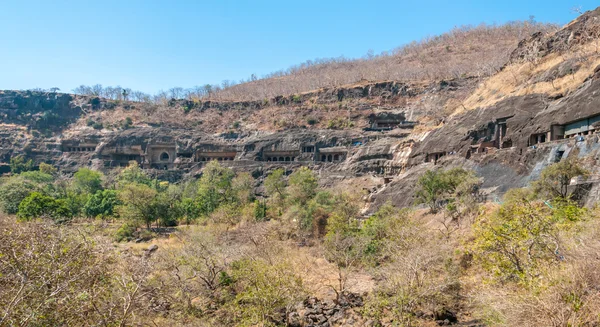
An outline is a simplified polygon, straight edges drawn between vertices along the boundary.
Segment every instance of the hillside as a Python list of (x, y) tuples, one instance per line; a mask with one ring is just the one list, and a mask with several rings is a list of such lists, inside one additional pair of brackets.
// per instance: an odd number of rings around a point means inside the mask
[(123, 90), (127, 93), (126, 98), (143, 101), (165, 102), (172, 98), (181, 98), (226, 101), (262, 101), (278, 96), (287, 96), (323, 88), (335, 88), (364, 81), (377, 81), (390, 80), (405, 83), (431, 83), (435, 81), (470, 77), (485, 78), (497, 72), (506, 62), (519, 41), (534, 33), (546, 34), (558, 29), (557, 25), (540, 23), (531, 20), (511, 22), (501, 25), (485, 25), (456, 27), (445, 34), (428, 37), (380, 54), (369, 53), (362, 58), (350, 59), (341, 57), (336, 58), (309, 60), (301, 64), (258, 78), (254, 75), (240, 82), (225, 80), (219, 85), (206, 85), (189, 88), (176, 87), (151, 95), (121, 87), (105, 87), (98, 85), (77, 87), (74, 92), (81, 95), (99, 96), (116, 100), (123, 100)]
[(0, 319), (0, 325), (309, 326), (597, 326), (600, 322), (598, 201), (600, 197), (600, 7), (559, 28), (531, 23), (454, 30), (446, 35), (400, 49), (392, 54), (359, 60), (306, 65), (275, 76), (226, 88), (210, 96), (152, 102), (37, 91), (0, 91), (0, 263)]
[(223, 89), (212, 96), (218, 99), (254, 99), (258, 100), (278, 95), (300, 93), (324, 87), (336, 87), (357, 82), (361, 80), (392, 80), (408, 82), (423, 81), (431, 81), (469, 77), (486, 77), (492, 75), (505, 64), (511, 52), (520, 40), (535, 32), (546, 33), (556, 29), (556, 26), (531, 22), (513, 22), (505, 25), (493, 26), (488, 25), (457, 27), (447, 33), (408, 44), (379, 55), (369, 54), (363, 58), (354, 60), (341, 58), (337, 58), (309, 61), (255, 81), (250, 81)]

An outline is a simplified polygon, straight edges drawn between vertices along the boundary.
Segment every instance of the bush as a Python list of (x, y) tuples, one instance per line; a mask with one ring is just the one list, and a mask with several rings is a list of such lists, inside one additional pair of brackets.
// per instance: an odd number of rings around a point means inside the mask
[(133, 240), (135, 237), (136, 231), (136, 227), (128, 223), (124, 223), (126, 224), (121, 225), (117, 231), (116, 230), (114, 238), (116, 242), (127, 242)]
[(39, 184), (45, 184), (52, 183), (54, 180), (54, 176), (51, 175), (40, 171), (28, 171), (21, 173), (19, 176), (25, 180), (33, 182)]
[(315, 173), (310, 169), (306, 167), (301, 167), (301, 168), (292, 173), (289, 178), (289, 198), (292, 203), (303, 205), (307, 203), (311, 198), (315, 196), (318, 185), (317, 177)]
[[(117, 326), (121, 323), (131, 325), (125, 321), (129, 316), (111, 313), (117, 303), (112, 300), (124, 296), (111, 267), (114, 257), (100, 248), (93, 242), (93, 237), (84, 230), (73, 231), (65, 228), (58, 228), (49, 224), (41, 223), (20, 224), (8, 220), (0, 222), (0, 253), (9, 255), (0, 255), (0, 306), (2, 313), (0, 324), (4, 326), (94, 326), (98, 325)], [(137, 312), (138, 308), (132, 307), (131, 311)]]
[(95, 122), (92, 124), (92, 128), (98, 130), (100, 130), (104, 128), (103, 124), (100, 122)]
[(267, 206), (265, 202), (264, 201), (262, 202), (257, 199), (254, 203), (254, 219), (257, 221), (262, 221), (266, 220)]
[(35, 185), (27, 181), (21, 180), (23, 179), (13, 177), (9, 179), (0, 186), (0, 206), (3, 212), (7, 214), (16, 214), (19, 208), (19, 204), (32, 192), (37, 189)]
[(423, 203), (428, 205), (432, 213), (437, 213), (447, 201), (451, 201), (460, 196), (466, 194), (472, 194), (477, 188), (479, 182), (472, 171), (468, 171), (461, 168), (455, 168), (444, 171), (442, 170), (430, 170), (424, 173), (419, 179), (417, 185), (418, 189), (416, 193), (417, 199), (417, 203)]
[(133, 121), (132, 121), (131, 117), (126, 117), (126, 118), (122, 123), (121, 125), (122, 129), (129, 129), (132, 125)]
[(572, 178), (580, 176), (587, 177), (590, 173), (580, 165), (579, 161), (575, 159), (567, 159), (549, 166), (543, 170), (539, 180), (533, 183), (533, 187), (536, 193), (541, 196), (552, 199), (558, 197), (565, 199), (569, 198), (570, 196), (568, 188)]
[(22, 156), (17, 156), (15, 157), (11, 157), (10, 160), (10, 165), (11, 173), (15, 174), (19, 174), (23, 172), (28, 171), (34, 170), (34, 164), (32, 160), (25, 161), (25, 158)]
[(49, 164), (42, 162), (41, 164), (40, 162), (39, 168), (40, 172), (50, 175), (54, 175), (58, 172), (57, 168), (50, 164)]
[(336, 118), (328, 121), (327, 126), (328, 129), (333, 129), (337, 130), (340, 129), (350, 128), (354, 127), (354, 123), (348, 119), (344, 118)]
[(295, 304), (305, 296), (305, 292), (302, 282), (302, 278), (295, 273), (290, 265), (284, 262), (272, 264), (259, 260), (244, 259), (232, 263), (231, 278), (225, 278), (226, 283), (231, 283), (230, 287), (235, 295), (235, 298), (226, 304), (226, 308), (233, 320), (238, 322), (242, 326), (267, 326), (272, 324), (271, 317)]
[(505, 203), (492, 215), (478, 221), (474, 227), (476, 237), (473, 246), (473, 252), (482, 263), (484, 267), (502, 279), (515, 280), (523, 282), (527, 282), (539, 275), (542, 265), (559, 261), (563, 251), (559, 232), (569, 228), (573, 221), (581, 219), (585, 211), (570, 202), (555, 202), (551, 204), (540, 201), (533, 201), (531, 192), (525, 189), (510, 190), (505, 197)]
[(100, 191), (100, 190), (90, 197), (83, 208), (83, 213), (89, 217), (110, 217), (114, 215), (114, 211), (116, 207), (121, 204), (116, 191), (114, 190), (106, 190)]
[(94, 194), (98, 191), (102, 189), (102, 183), (103, 173), (87, 168), (80, 168), (74, 175), (73, 183), (76, 190), (81, 193)]
[(308, 119), (307, 117), (307, 124), (312, 126), (317, 124), (318, 122), (318, 120), (317, 119), (313, 117), (309, 117)]
[(33, 192), (28, 196), (19, 204), (19, 208), (17, 213), (17, 217), (22, 220), (29, 220), (39, 218), (49, 218), (59, 223), (64, 222), (72, 218), (72, 213), (68, 206), (64, 200), (57, 200), (51, 197), (42, 194), (38, 192)]

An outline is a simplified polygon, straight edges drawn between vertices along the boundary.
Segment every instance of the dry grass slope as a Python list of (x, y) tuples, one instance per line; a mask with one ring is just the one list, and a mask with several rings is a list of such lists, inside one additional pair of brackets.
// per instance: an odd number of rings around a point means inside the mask
[(497, 26), (481, 25), (474, 27), (469, 26), (457, 27), (447, 33), (409, 44), (379, 55), (369, 55), (359, 59), (334, 58), (311, 61), (292, 67), (287, 70), (273, 73), (262, 79), (251, 81), (226, 88), (215, 93), (211, 96), (216, 99), (256, 100), (281, 95), (299, 93), (324, 87), (332, 87), (354, 83), (361, 80), (389, 80), (412, 81), (435, 80), (454, 78), (465, 76), (490, 76), (505, 64), (510, 54), (519, 41), (538, 31), (546, 32), (556, 30), (556, 26), (531, 22), (515, 22)]

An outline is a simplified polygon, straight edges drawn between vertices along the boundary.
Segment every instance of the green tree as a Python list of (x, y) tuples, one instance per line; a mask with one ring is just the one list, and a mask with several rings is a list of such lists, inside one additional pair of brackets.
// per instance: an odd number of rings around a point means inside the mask
[(119, 186), (133, 183), (142, 184), (150, 186), (152, 183), (152, 179), (148, 177), (146, 173), (141, 169), (136, 161), (130, 161), (128, 167), (122, 170), (118, 176), (117, 179)]
[(12, 173), (15, 174), (19, 174), (23, 172), (28, 171), (34, 170), (34, 164), (32, 160), (30, 158), (27, 162), (23, 156), (16, 156), (10, 158), (10, 168)]
[(250, 203), (254, 200), (254, 191), (255, 181), (251, 174), (247, 172), (242, 172), (237, 174), (235, 178), (232, 181), (232, 187), (238, 201), (243, 205)]
[(6, 179), (0, 186), (0, 206), (3, 212), (7, 214), (16, 214), (19, 208), (19, 204), (33, 191), (38, 190), (35, 184), (29, 181), (23, 180), (20, 176), (16, 176)]
[(271, 172), (266, 178), (264, 184), (268, 195), (272, 197), (277, 195), (281, 199), (285, 199), (287, 195), (285, 190), (287, 185), (285, 178), (285, 170), (282, 168), (278, 168)]
[(423, 203), (428, 205), (432, 213), (437, 213), (442, 207), (444, 200), (452, 200), (464, 193), (468, 194), (474, 191), (473, 189), (479, 182), (472, 171), (468, 171), (461, 168), (454, 168), (446, 171), (440, 170), (430, 170), (424, 173), (419, 179), (417, 183), (418, 189), (416, 193), (417, 199), (417, 203)]
[(398, 209), (388, 203), (384, 205), (374, 214), (365, 221), (360, 232), (368, 239), (368, 244), (365, 250), (365, 260), (370, 261), (373, 265), (379, 263), (391, 255), (400, 251), (407, 251), (413, 244), (427, 241), (421, 238), (422, 232), (418, 225), (413, 222), (408, 209)]
[(309, 200), (315, 196), (318, 185), (317, 177), (313, 171), (306, 167), (302, 167), (290, 175), (289, 182), (289, 188), (290, 199), (292, 203), (298, 204), (302, 205), (307, 203)]
[(164, 189), (159, 191), (152, 204), (154, 211), (155, 220), (159, 221), (164, 227), (174, 226), (177, 224), (177, 220), (184, 216), (185, 213), (182, 209), (181, 204), (181, 189), (174, 185), (170, 185)]
[(551, 165), (544, 169), (542, 172), (539, 180), (533, 183), (533, 187), (536, 193), (544, 197), (552, 199), (556, 197), (566, 199), (570, 197), (568, 187), (572, 178), (580, 176), (586, 177), (590, 175), (589, 171), (583, 168), (578, 160), (571, 158)]
[(144, 223), (149, 230), (151, 225), (156, 219), (156, 211), (153, 205), (158, 193), (156, 190), (145, 184), (126, 184), (120, 189), (118, 193), (120, 201), (123, 203), (120, 207), (119, 215), (134, 224)]
[(336, 297), (338, 301), (343, 298), (347, 290), (347, 282), (349, 277), (357, 268), (361, 266), (363, 257), (368, 244), (368, 239), (361, 234), (355, 219), (349, 219), (338, 213), (333, 213), (329, 220), (328, 231), (324, 240), (325, 258), (336, 266), (338, 274), (337, 285), (330, 286), (336, 293)]
[(516, 189), (508, 192), (505, 197), (505, 202), (495, 213), (478, 221), (474, 227), (476, 237), (474, 242), (473, 251), (486, 269), (503, 278), (526, 281), (538, 275), (541, 264), (553, 262), (560, 258), (562, 250), (560, 238), (560, 231), (571, 226), (572, 222), (580, 219), (585, 211), (570, 202), (556, 202), (550, 205), (541, 201), (536, 201), (530, 191), (526, 189)]
[(59, 199), (55, 199), (49, 196), (44, 195), (38, 192), (33, 192), (28, 196), (19, 204), (19, 208), (17, 213), (17, 217), (22, 220), (29, 220), (37, 218), (50, 218), (57, 222), (63, 222), (71, 218), (72, 214), (64, 200)]
[(57, 168), (50, 164), (49, 164), (42, 162), (39, 166), (39, 170), (43, 173), (50, 175), (56, 175), (58, 171)]
[(55, 180), (54, 176), (40, 171), (25, 171), (27, 172), (23, 172), (19, 175), (22, 179), (33, 182), (37, 184), (47, 184), (51, 183)]
[(197, 195), (196, 199), (199, 208), (202, 215), (207, 215), (213, 212), (221, 205), (227, 203), (232, 203), (235, 199), (235, 195), (233, 191), (232, 182), (236, 174), (231, 169), (223, 167), (216, 161), (211, 161), (206, 166), (198, 183)]
[(180, 209), (184, 218), (186, 223), (189, 224), (200, 216), (201, 212), (199, 207), (195, 200), (191, 198), (183, 198), (179, 204), (180, 205)]
[(437, 213), (441, 206), (440, 201), (444, 193), (446, 193), (449, 188), (445, 180), (441, 171), (437, 171), (429, 170), (420, 177), (418, 181), (417, 199), (418, 203), (424, 203), (428, 205), (432, 213)]
[(94, 194), (98, 191), (102, 189), (102, 183), (103, 175), (101, 172), (89, 169), (90, 168), (81, 168), (73, 175), (73, 185), (76, 191), (80, 193)]
[(287, 187), (287, 182), (285, 178), (285, 171), (283, 168), (279, 168), (272, 171), (265, 179), (264, 184), (266, 191), (267, 195), (269, 196), (270, 208), (274, 213), (273, 215), (277, 216), (281, 216), (286, 207), (286, 202), (288, 195), (286, 187)]
[(116, 207), (122, 203), (119, 199), (117, 191), (113, 190), (105, 189), (107, 190), (99, 190), (88, 199), (83, 208), (83, 213), (89, 217), (110, 217), (114, 215)]
[(254, 208), (253, 206), (254, 213), (254, 217), (256, 221), (263, 221), (266, 219), (267, 207), (267, 206), (264, 200), (262, 201), (261, 201), (257, 199), (254, 202)]

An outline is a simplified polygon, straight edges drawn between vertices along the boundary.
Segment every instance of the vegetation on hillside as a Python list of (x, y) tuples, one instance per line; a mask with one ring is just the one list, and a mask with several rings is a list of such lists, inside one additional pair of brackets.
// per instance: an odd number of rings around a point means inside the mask
[[(492, 326), (598, 325), (596, 290), (598, 265), (595, 260), (599, 228), (596, 210), (579, 207), (571, 192), (555, 192), (567, 177), (585, 176), (589, 173), (574, 159), (551, 165), (542, 172), (542, 179), (530, 188), (509, 191), (500, 206), (479, 203), (479, 181), (473, 172), (459, 168), (426, 172), (419, 181), (419, 200), (430, 209), (398, 208), (386, 204), (370, 217), (361, 217), (359, 194), (338, 192), (318, 187), (318, 175), (305, 167), (290, 174), (281, 168), (268, 173), (264, 181), (267, 198), (257, 198), (253, 191), (258, 182), (249, 174), (233, 172), (214, 161), (207, 164), (201, 177), (176, 184), (154, 180), (134, 163), (111, 178), (84, 167), (71, 177), (64, 176), (48, 165), (0, 179), (0, 203), (3, 214), (0, 225), (0, 325), (123, 325), (280, 326), (298, 316), (297, 305), (311, 296), (330, 296), (334, 303), (343, 304), (356, 297), (359, 287), (366, 287), (357, 308), (346, 306), (343, 315), (335, 318), (339, 325), (350, 319), (382, 325), (417, 326), (432, 321), (476, 321)], [(144, 245), (150, 239), (158, 248)]]
[(468, 76), (487, 77), (497, 72), (507, 61), (518, 42), (536, 32), (549, 32), (557, 29), (556, 25), (539, 23), (532, 19), (528, 21), (518, 21), (500, 25), (461, 26), (441, 35), (425, 38), (380, 54), (374, 54), (371, 50), (363, 58), (353, 59), (342, 57), (310, 60), (287, 69), (271, 73), (259, 78), (255, 75), (240, 81), (225, 80), (219, 85), (206, 85), (189, 88), (175, 87), (152, 95), (122, 87), (104, 87), (100, 85), (87, 86), (83, 84), (72, 91), (77, 94), (103, 97), (116, 100), (151, 101), (164, 103), (171, 99), (203, 99), (240, 101), (245, 100), (261, 100), (281, 95), (297, 94), (325, 87), (336, 87), (365, 80), (427, 81), (456, 78)]

